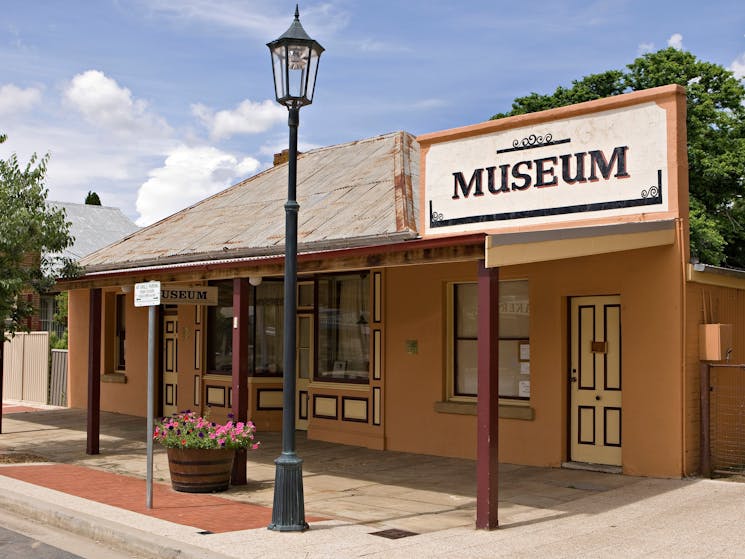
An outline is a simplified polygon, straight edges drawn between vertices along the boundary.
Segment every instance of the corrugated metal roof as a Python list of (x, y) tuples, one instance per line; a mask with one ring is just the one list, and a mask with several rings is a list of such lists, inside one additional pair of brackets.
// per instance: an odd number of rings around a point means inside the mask
[[(413, 136), (405, 132), (396, 132), (374, 138), (313, 150), (300, 155), (298, 159), (297, 199), (300, 206), (298, 218), (298, 252), (390, 243), (417, 236), (419, 161), (419, 147)], [(233, 257), (284, 254), (285, 218), (284, 206), (287, 195), (287, 163), (267, 170), (177, 213), (83, 259), (81, 263), (89, 272)]]
[(123, 214), (119, 208), (66, 202), (50, 201), (48, 205), (65, 210), (67, 220), (71, 223), (70, 232), (74, 239), (73, 245), (65, 250), (62, 256), (78, 260), (140, 229), (136, 224)]

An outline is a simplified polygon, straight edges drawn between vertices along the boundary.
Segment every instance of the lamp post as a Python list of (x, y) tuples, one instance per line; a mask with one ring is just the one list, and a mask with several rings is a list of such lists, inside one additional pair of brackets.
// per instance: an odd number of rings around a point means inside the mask
[(283, 398), (282, 453), (275, 461), (275, 488), (271, 523), (267, 528), (278, 531), (302, 531), (308, 528), (305, 518), (302, 472), (302, 461), (295, 452), (296, 323), (297, 291), (297, 229), (299, 205), (296, 200), (297, 162), (297, 133), (300, 107), (312, 103), (319, 60), (324, 48), (308, 36), (299, 21), (299, 11), (296, 5), (295, 18), (289, 29), (277, 39), (267, 44), (271, 52), (276, 97), (277, 101), (288, 108), (289, 143), (288, 176), (288, 197), (285, 208), (284, 338), (283, 359)]

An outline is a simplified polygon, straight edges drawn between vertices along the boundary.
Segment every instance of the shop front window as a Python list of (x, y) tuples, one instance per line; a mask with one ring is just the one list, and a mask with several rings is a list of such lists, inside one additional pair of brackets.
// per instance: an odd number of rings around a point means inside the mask
[(232, 280), (228, 280), (214, 283), (218, 288), (218, 305), (207, 307), (208, 326), (206, 366), (207, 372), (219, 374), (232, 374), (232, 368), (233, 285)]
[[(529, 333), (530, 311), (528, 284), (526, 280), (499, 282), (499, 398), (526, 400), (530, 399), (530, 342)], [(478, 350), (477, 344), (478, 288), (476, 283), (459, 283), (452, 286), (451, 329), (452, 333), (450, 346), (451, 362), (451, 397), (469, 399), (477, 396), (477, 372)]]
[(323, 277), (318, 279), (317, 288), (318, 305), (317, 309), (318, 329), (318, 345), (316, 379), (325, 381), (352, 382), (369, 382), (369, 354), (370, 320), (369, 305), (370, 281), (368, 272), (354, 274), (347, 274)]
[(283, 308), (283, 283), (276, 281), (265, 281), (254, 289), (254, 301), (249, 310), (250, 337), (249, 360), (253, 374), (257, 376), (281, 376), (283, 372)]
[(115, 369), (118, 371), (124, 371), (126, 368), (125, 342), (126, 334), (126, 325), (125, 316), (126, 308), (125, 303), (126, 299), (124, 294), (117, 294), (115, 300)]

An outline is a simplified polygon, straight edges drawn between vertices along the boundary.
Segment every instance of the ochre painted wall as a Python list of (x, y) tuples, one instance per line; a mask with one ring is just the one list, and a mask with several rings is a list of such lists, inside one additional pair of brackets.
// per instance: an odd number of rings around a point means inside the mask
[[(677, 245), (591, 257), (511, 267), (500, 270), (500, 279), (529, 279), (531, 307), (531, 407), (536, 411), (533, 421), (500, 418), (499, 444), (501, 461), (556, 467), (567, 459), (567, 362), (567, 305), (571, 296), (607, 295), (620, 294), (622, 306), (623, 415), (623, 467), (625, 473), (676, 477), (682, 475), (682, 273)], [(388, 323), (386, 342), (386, 448), (451, 456), (476, 457), (476, 417), (435, 411), (435, 403), (445, 398), (445, 300), (447, 282), (476, 281), (476, 262), (463, 264), (411, 266), (388, 270), (386, 284)], [(418, 353), (413, 355), (406, 352), (406, 340), (418, 340)]]
[[(112, 412), (142, 416), (147, 416), (147, 378), (148, 356), (147, 346), (148, 326), (148, 307), (134, 307), (134, 294), (131, 290), (125, 297), (125, 366), (126, 383), (102, 382), (101, 387), (101, 409)], [(104, 350), (103, 361), (108, 366), (101, 373), (112, 373), (114, 360), (107, 358), (108, 345), (103, 343)], [(110, 323), (105, 318), (115, 310), (110, 306), (104, 305), (104, 324)], [(115, 334), (110, 327), (106, 334), (106, 338), (110, 339)], [(113, 302), (114, 298), (107, 298), (104, 292), (103, 302)]]
[(85, 408), (87, 404), (88, 346), (89, 302), (90, 291), (86, 289), (69, 291), (68, 310), (68, 405), (73, 408)]

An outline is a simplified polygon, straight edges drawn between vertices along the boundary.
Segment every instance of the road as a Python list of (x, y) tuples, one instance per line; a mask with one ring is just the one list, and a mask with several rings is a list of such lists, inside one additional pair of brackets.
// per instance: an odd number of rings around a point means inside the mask
[(0, 559), (138, 559), (138, 555), (125, 553), (111, 548), (105, 544), (50, 526), (44, 525), (38, 522), (4, 510), (0, 510), (0, 555)]

